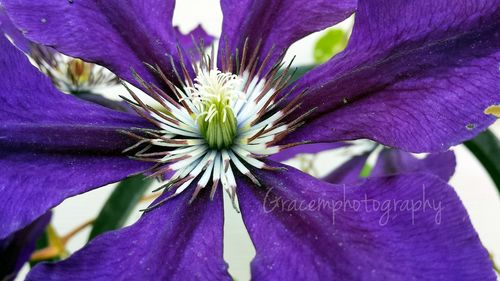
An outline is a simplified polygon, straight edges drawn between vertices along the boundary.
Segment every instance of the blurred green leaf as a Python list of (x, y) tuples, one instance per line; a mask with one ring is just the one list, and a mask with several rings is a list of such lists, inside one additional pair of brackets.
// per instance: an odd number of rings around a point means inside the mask
[(316, 64), (320, 64), (325, 62), (338, 53), (345, 49), (348, 41), (348, 35), (343, 30), (339, 29), (329, 29), (316, 43), (314, 49), (313, 57)]
[(314, 65), (307, 65), (303, 66), (300, 66), (292, 68), (289, 73), (292, 74), (293, 72), (293, 75), (290, 80), (289, 83), (291, 83), (295, 81), (309, 71), (315, 67)]
[(467, 148), (473, 153), (487, 171), (497, 187), (500, 193), (500, 141), (491, 131), (487, 130), (479, 135), (475, 138), (471, 140), (464, 143)]
[[(315, 67), (315, 65), (303, 65), (301, 66), (295, 66), (291, 67), (288, 71), (288, 75), (292, 75), (291, 79), (288, 82), (288, 84), (290, 84), (294, 82), (299, 78), (309, 71)], [(285, 69), (280, 69), (277, 74), (277, 76), (281, 75), (284, 70)]]
[(370, 164), (366, 163), (363, 167), (360, 173), (360, 177), (363, 178), (368, 178), (370, 176), (373, 169), (373, 168)]
[(96, 236), (104, 232), (121, 228), (125, 223), (132, 211), (138, 203), (152, 181), (142, 176), (134, 176), (129, 178), (128, 178), (119, 183), (107, 201), (94, 222), (91, 232), (89, 236), (89, 240), (93, 239)]

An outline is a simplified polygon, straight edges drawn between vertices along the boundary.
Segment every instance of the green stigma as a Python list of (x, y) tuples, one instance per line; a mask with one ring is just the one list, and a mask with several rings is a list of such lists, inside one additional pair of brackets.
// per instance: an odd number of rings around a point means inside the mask
[(240, 80), (237, 76), (231, 73), (222, 73), (217, 70), (212, 70), (208, 71), (201, 71), (196, 78), (194, 87), (189, 88), (190, 94), (190, 99), (197, 109), (196, 118), (201, 135), (205, 140), (209, 148), (219, 150), (229, 148), (232, 146), (238, 132), (238, 124), (234, 113), (232, 107), (237, 99), (241, 89)]
[(237, 133), (237, 122), (232, 109), (229, 103), (230, 101), (226, 99), (219, 100), (218, 98), (212, 98), (211, 100), (203, 105), (206, 115), (198, 116), (198, 125), (201, 133), (210, 148), (218, 150), (228, 148), (232, 145)]

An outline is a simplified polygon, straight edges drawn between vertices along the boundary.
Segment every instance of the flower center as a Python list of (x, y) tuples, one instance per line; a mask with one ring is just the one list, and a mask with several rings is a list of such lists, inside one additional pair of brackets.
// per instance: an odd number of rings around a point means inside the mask
[(181, 63), (181, 71), (177, 71), (172, 64), (179, 81), (174, 83), (168, 79), (158, 66), (154, 68), (168, 87), (168, 92), (137, 77), (139, 81), (163, 109), (159, 109), (144, 103), (130, 90), (133, 100), (125, 99), (140, 115), (155, 125), (156, 129), (133, 129), (123, 132), (139, 141), (123, 152), (135, 150), (135, 159), (157, 163), (151, 169), (151, 176), (163, 177), (167, 173), (171, 175), (170, 180), (159, 189), (174, 190), (171, 195), (152, 206), (148, 210), (156, 207), (190, 187), (194, 189), (191, 200), (194, 200), (201, 190), (211, 185), (210, 197), (214, 196), (218, 186), (222, 186), (231, 197), (233, 204), (236, 204), (236, 173), (245, 176), (259, 186), (259, 181), (252, 173), (257, 169), (277, 169), (267, 164), (265, 158), (283, 149), (300, 143), (282, 145), (278, 144), (284, 136), (302, 124), (307, 113), (287, 123), (286, 118), (300, 106), (302, 95), (298, 95), (287, 104), (283, 104), (283, 96), (287, 95), (286, 85), (292, 76), (288, 73), (289, 65), (284, 71), (280, 71), (281, 63), (275, 65), (264, 73), (264, 65), (258, 65), (256, 54), (248, 56), (246, 47), (244, 48), (238, 65), (234, 65), (232, 56), (221, 59), (222, 71), (215, 66), (214, 60), (200, 52), (201, 61), (191, 67), (196, 73), (196, 78), (192, 79), (187, 68)]
[(236, 75), (229, 73), (222, 73), (217, 70), (211, 70), (207, 72), (201, 72), (195, 80), (195, 86), (187, 89), (189, 92), (189, 97), (194, 105), (198, 107), (199, 113), (196, 118), (201, 134), (206, 141), (209, 148), (218, 150), (229, 148), (233, 143), (238, 131), (237, 120), (233, 111), (232, 104), (243, 94), (240, 90), (241, 80)]
[(52, 81), (62, 92), (74, 94), (95, 93), (101, 88), (118, 85), (120, 83), (117, 77), (111, 72), (103, 67), (90, 63), (85, 62), (79, 59), (66, 56), (51, 49), (39, 46), (34, 46), (30, 55), (41, 71), (51, 78)]

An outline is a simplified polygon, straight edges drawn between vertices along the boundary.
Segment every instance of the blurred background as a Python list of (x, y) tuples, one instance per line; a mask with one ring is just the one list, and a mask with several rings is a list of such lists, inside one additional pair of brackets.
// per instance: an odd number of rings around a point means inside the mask
[[(462, 145), (453, 148), (457, 158), (457, 166), (455, 176), (451, 179), (451, 184), (456, 190), (467, 209), (474, 225), (484, 245), (491, 253), (497, 264), (500, 264), (500, 224), (495, 217), (500, 214), (500, 196), (493, 182), (479, 162), (464, 146)], [(250, 262), (255, 252), (242, 222), (240, 215), (233, 210), (230, 203), (226, 199), (225, 221), (224, 256), (229, 265), (229, 271), (236, 280), (250, 280)], [(113, 190), (114, 184), (67, 200), (55, 209), (53, 220), (53, 226), (59, 234), (67, 234), (83, 223), (95, 218), (103, 205)], [(179, 26), (182, 32), (186, 33), (193, 29), (200, 23), (209, 34), (216, 36), (220, 34), (222, 17), (218, 0), (183, 0), (177, 2), (174, 18), (174, 24)], [(338, 36), (331, 29), (313, 34), (293, 45), (288, 52), (286, 60), (296, 57), (294, 62), (295, 66), (309, 65), (321, 61), (322, 55), (314, 52), (319, 39), (324, 37), (326, 33), (330, 32), (330, 36)], [(314, 164), (318, 174), (324, 174), (344, 162), (357, 152), (350, 148), (323, 153), (313, 156), (315, 160)], [(79, 249), (87, 240), (90, 229), (86, 228), (71, 239), (67, 245), (69, 253)], [(353, 17), (333, 28), (349, 33), (353, 22)], [(143, 202), (136, 209), (127, 223), (132, 223), (141, 215), (138, 210), (147, 206), (149, 202)], [(106, 93), (107, 98), (118, 99), (118, 94), (122, 94), (126, 91), (120, 87)], [(500, 137), (500, 121), (490, 128)], [(17, 279), (22, 281), (28, 269), (27, 265)], [(300, 161), (292, 160), (286, 163), (299, 167)], [(328, 167), (327, 171), (320, 167)]]

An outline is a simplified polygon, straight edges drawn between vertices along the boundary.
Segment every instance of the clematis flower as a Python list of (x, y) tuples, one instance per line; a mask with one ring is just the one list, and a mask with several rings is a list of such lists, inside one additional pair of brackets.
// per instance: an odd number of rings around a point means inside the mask
[[(206, 56), (201, 43), (193, 52), (182, 46), (171, 23), (174, 1), (108, 1), (0, 0), (12, 21), (31, 41), (50, 46), (67, 55), (102, 65), (152, 96), (165, 110), (157, 110), (133, 94), (129, 101), (139, 116), (113, 111), (58, 93), (5, 38), (1, 40), (0, 127), (0, 223), (0, 238), (27, 225), (66, 198), (141, 172), (167, 179), (162, 195), (133, 226), (101, 235), (63, 262), (36, 265), (27, 280), (64, 280), (77, 278), (95, 280), (230, 280), (222, 254), (223, 216), (221, 188), (227, 191), (239, 208), (257, 253), (251, 267), (254, 280), (495, 280), (492, 266), (457, 195), (440, 177), (418, 172), (365, 179), (356, 183), (339, 185), (327, 183), (265, 157), (297, 144), (365, 138), (412, 152), (439, 152), (476, 135), (496, 119), (483, 111), (499, 102), (500, 78), (500, 0), (359, 1), (352, 37), (346, 50), (288, 86), (286, 71), (278, 75), (284, 51), (296, 40), (346, 19), (356, 8), (356, 1), (220, 1), (224, 18), (218, 51)], [(365, 201), (371, 208), (355, 208)]]

